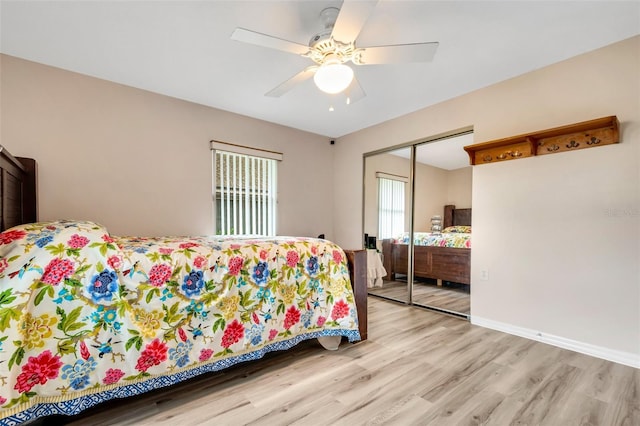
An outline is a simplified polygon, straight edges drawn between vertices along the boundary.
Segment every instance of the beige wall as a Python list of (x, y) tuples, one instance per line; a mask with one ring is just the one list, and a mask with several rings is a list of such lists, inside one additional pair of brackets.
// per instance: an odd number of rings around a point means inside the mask
[(443, 206), (447, 203), (448, 171), (446, 170), (424, 164), (416, 163), (415, 176), (415, 187), (414, 202), (415, 206), (414, 227), (415, 232), (426, 232), (430, 231), (431, 225), (431, 217), (435, 215), (443, 215)]
[[(364, 153), (471, 126), (477, 143), (616, 114), (621, 123), (621, 143), (617, 145), (473, 167), (473, 227), (471, 315), (474, 322), (541, 339), (567, 347), (574, 345), (586, 351), (640, 366), (640, 104), (640, 36), (630, 39), (465, 95), (341, 138), (336, 143), (334, 162), (336, 184), (334, 198), (336, 241), (346, 247), (359, 245), (361, 172), (358, 166)], [(489, 281), (480, 281), (480, 270), (489, 270)]]
[(1, 110), (0, 143), (15, 155), (36, 158), (39, 166), (39, 211), (41, 220), (64, 218), (87, 219), (102, 223), (115, 235), (130, 234), (139, 235), (212, 234), (211, 171), (210, 139), (282, 152), (285, 158), (279, 165), (278, 234), (314, 236), (325, 232), (329, 238), (333, 228), (332, 211), (332, 147), (326, 138), (304, 132), (97, 79), (2, 55), (1, 59)]
[(454, 170), (449, 171), (447, 177), (447, 200), (446, 204), (450, 204), (454, 205), (458, 208), (472, 208), (472, 176), (473, 168), (470, 166)]

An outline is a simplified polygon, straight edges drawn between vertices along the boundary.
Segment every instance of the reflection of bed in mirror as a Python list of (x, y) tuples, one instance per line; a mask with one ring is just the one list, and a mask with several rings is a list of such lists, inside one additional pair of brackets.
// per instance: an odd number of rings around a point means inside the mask
[[(470, 285), (470, 263), (471, 243), (470, 239), (471, 209), (457, 209), (452, 205), (444, 206), (443, 229), (442, 234), (422, 233), (416, 232), (414, 240), (414, 276), (418, 278), (435, 279), (439, 282), (446, 281)], [(386, 280), (395, 280), (398, 275), (406, 275), (408, 262), (408, 234), (400, 238), (383, 240), (382, 245), (384, 266), (387, 272)]]

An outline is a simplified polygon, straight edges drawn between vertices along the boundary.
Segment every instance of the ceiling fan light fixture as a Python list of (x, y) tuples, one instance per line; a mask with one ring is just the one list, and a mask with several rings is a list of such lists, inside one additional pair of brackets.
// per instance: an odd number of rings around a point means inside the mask
[(336, 94), (345, 90), (352, 82), (354, 75), (353, 70), (348, 66), (342, 63), (329, 62), (322, 65), (316, 72), (314, 76), (314, 81), (317, 87), (322, 91), (331, 94)]

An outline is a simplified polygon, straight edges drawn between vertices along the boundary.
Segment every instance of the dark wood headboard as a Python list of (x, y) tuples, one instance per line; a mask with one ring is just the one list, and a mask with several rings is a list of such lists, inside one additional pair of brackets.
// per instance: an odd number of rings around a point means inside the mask
[(461, 209), (456, 209), (454, 205), (445, 205), (444, 210), (443, 225), (443, 229), (450, 226), (471, 225), (472, 210), (471, 208)]
[(35, 160), (26, 158), (13, 157), (4, 147), (0, 146), (0, 231), (25, 223), (37, 222), (36, 183), (36, 164)]

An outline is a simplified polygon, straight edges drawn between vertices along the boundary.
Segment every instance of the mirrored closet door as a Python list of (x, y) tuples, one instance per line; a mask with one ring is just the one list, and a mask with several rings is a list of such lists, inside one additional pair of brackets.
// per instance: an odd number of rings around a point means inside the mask
[[(473, 144), (472, 132), (468, 132), (399, 149), (366, 154), (364, 160), (364, 246), (368, 247), (369, 265), (369, 294), (376, 296), (419, 306), (466, 318), (470, 315), (470, 241), (472, 172), (464, 146)], [(405, 194), (403, 201), (393, 196), (397, 193)]]
[(396, 274), (392, 277), (385, 273), (383, 251), (390, 241), (400, 238), (408, 241), (411, 215), (410, 177), (411, 167), (411, 147), (373, 154), (365, 157), (364, 164), (364, 226), (363, 245), (367, 248), (369, 288), (370, 293), (393, 300), (406, 303), (410, 302), (408, 282), (409, 255), (406, 244), (402, 253), (395, 253)]
[(414, 230), (412, 303), (418, 305), (465, 317), (470, 316), (470, 297), (471, 211), (472, 170), (467, 156), (462, 147), (473, 144), (472, 133), (451, 138), (417, 145), (415, 154), (414, 185)]

